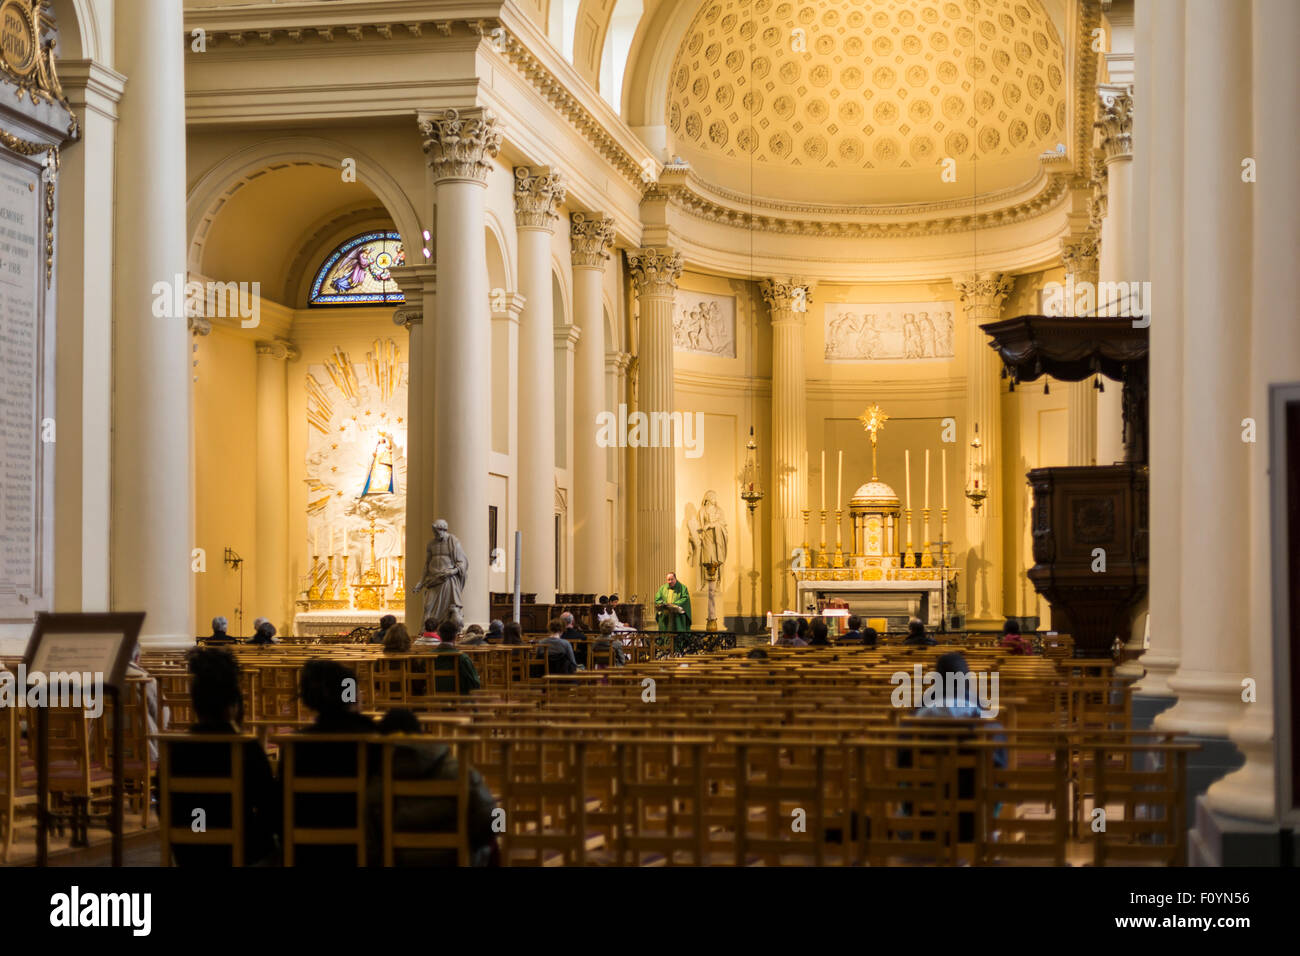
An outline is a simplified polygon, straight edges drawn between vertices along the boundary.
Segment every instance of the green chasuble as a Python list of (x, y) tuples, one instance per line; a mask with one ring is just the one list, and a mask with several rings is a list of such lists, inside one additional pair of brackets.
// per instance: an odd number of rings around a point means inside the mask
[[(690, 616), (691, 610), (689, 593), (685, 585), (679, 581), (675, 586), (661, 585), (655, 594), (654, 601), (658, 626), (661, 632), (688, 631), (690, 627)], [(659, 606), (664, 605), (679, 605), (683, 611), (679, 614)]]

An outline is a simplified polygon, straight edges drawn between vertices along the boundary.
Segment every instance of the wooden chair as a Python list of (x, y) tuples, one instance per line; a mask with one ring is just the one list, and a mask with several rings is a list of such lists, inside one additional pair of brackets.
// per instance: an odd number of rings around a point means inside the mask
[[(25, 775), (22, 753), (19, 708), (11, 706), (2, 709), (3, 716), (0, 720), (0, 824), (3, 828), (3, 849), (0, 853), (0, 862), (7, 862), (19, 823), (18, 816), (20, 810), (34, 809), (37, 802), (36, 782), (33, 770)], [(35, 826), (34, 812), (24, 825)]]
[[(981, 752), (978, 800), (980, 818), (977, 834), (976, 864), (981, 865), (1066, 865), (1067, 843), (1072, 813), (1069, 792), (1070, 754), (1065, 734), (1030, 735), (1011, 742), (983, 741), (976, 745)], [(1000, 768), (995, 757), (999, 749), (1007, 754), (1006, 765)]]
[(856, 743), (858, 791), (859, 855), (869, 865), (956, 865), (958, 861), (958, 830), (955, 797), (957, 790), (956, 746), (936, 740), (899, 739)]
[[(448, 758), (457, 761), (457, 776), (451, 780), (407, 780), (394, 776), (394, 756), (398, 747), (433, 743), (432, 739), (423, 735), (395, 736), (384, 737), (382, 756), (382, 827), (383, 865), (389, 867), (394, 866), (399, 850), (445, 850), (454, 852), (457, 865), (466, 867), (470, 862), (468, 823), (469, 787), (469, 765), (465, 749), (454, 745)], [(443, 832), (400, 828), (402, 801), (417, 800), (447, 800), (454, 804), (452, 811), (453, 829)]]
[[(280, 748), (284, 803), (283, 841), (285, 866), (295, 866), (299, 846), (331, 846), (354, 849), (356, 866), (366, 865), (366, 845), (368, 751), (378, 740), (372, 735), (324, 734), (292, 734), (272, 738)], [(328, 825), (320, 821), (346, 805), (356, 812), (352, 825)], [(341, 799), (323, 802), (316, 798), (335, 795)], [(338, 773), (322, 773), (321, 768), (327, 765)], [(299, 823), (300, 816), (309, 816), (309, 825)], [(300, 807), (298, 797), (307, 798)], [(339, 755), (346, 755), (346, 759), (338, 761)], [(303, 770), (304, 758), (309, 768)]]
[[(70, 812), (62, 819), (55, 817), (55, 826), (61, 828), (64, 819), (68, 822), (71, 846), (87, 846), (91, 800), (111, 792), (112, 772), (92, 760), (90, 719), (82, 707), (48, 707), (28, 711), (34, 725), (41, 720), (48, 721), (48, 785), (51, 798), (70, 805)], [(35, 759), (35, 733), (30, 742)]]
[(617, 866), (703, 865), (707, 859), (707, 830), (704, 813), (707, 793), (705, 751), (710, 741), (708, 737), (650, 737), (644, 738), (610, 738), (616, 754), (618, 777), (614, 798), (615, 814), (614, 847)]
[[(162, 866), (173, 866), (172, 846), (228, 846), (231, 853), (231, 866), (242, 867), (248, 862), (244, 858), (245, 831), (244, 810), (243, 748), (246, 743), (256, 743), (255, 736), (233, 734), (211, 735), (167, 734), (156, 737), (159, 744), (159, 816)], [(230, 826), (206, 826), (197, 832), (193, 828), (193, 820), (176, 819), (173, 812), (175, 794), (197, 794), (229, 802)], [(173, 773), (177, 748), (193, 751), (203, 747), (227, 752), (229, 771), (228, 776), (179, 776)]]
[[(1087, 827), (1094, 845), (1094, 866), (1145, 864), (1163, 866), (1187, 866), (1186, 770), (1188, 754), (1199, 749), (1199, 745), (1184, 743), (1119, 743), (1108, 741), (1091, 745), (1096, 776), (1096, 806), (1104, 810), (1103, 827)], [(1114, 763), (1106, 758), (1121, 755), (1126, 759)]]

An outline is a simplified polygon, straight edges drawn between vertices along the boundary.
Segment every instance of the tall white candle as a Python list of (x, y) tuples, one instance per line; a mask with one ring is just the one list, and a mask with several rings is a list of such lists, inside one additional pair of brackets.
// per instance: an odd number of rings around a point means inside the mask
[(821, 473), (820, 477), (821, 485), (821, 491), (820, 500), (822, 509), (825, 510), (827, 505), (825, 495), (825, 450), (821, 450)]
[(843, 450), (840, 449), (838, 455), (837, 486), (837, 493), (836, 500), (837, 508), (843, 508), (842, 487), (842, 477), (843, 455)]
[(910, 494), (910, 450), (905, 450), (905, 494), (906, 500), (905, 507), (909, 510), (911, 509)]
[(923, 504), (923, 508), (927, 510), (929, 507), (928, 498), (930, 475), (930, 452), (928, 448), (925, 451), (925, 478)]
[(941, 450), (941, 495), (942, 501), (941, 506), (945, 511), (947, 508), (946, 485), (946, 448)]

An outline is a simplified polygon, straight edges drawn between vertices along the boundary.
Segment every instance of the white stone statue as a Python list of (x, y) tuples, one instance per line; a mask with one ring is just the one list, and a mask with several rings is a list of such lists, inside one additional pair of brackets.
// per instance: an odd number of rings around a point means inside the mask
[(447, 521), (440, 519), (432, 524), (433, 537), (427, 545), (425, 571), (422, 579), (415, 587), (416, 591), (424, 590), (424, 617), (434, 621), (435, 627), (450, 618), (458, 624), (462, 622), (462, 593), (467, 579), (468, 559), (458, 539), (449, 532)]
[(728, 533), (725, 518), (717, 502), (716, 492), (709, 490), (705, 495), (698, 513), (689, 526), (689, 562), (699, 566), (704, 573), (707, 587), (707, 630), (716, 630), (716, 586), (719, 579), (721, 565), (726, 561), (728, 546)]

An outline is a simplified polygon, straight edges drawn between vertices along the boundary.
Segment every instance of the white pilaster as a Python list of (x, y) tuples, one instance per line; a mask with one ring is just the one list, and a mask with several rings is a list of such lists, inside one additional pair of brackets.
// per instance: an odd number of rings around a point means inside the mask
[[(1094, 379), (1090, 378), (1079, 382), (1067, 383), (1068, 463), (1072, 466), (1089, 466), (1097, 464), (1097, 390), (1094, 386)], [(1075, 238), (1062, 240), (1062, 258), (1067, 276), (1067, 287), (1072, 276), (1074, 283), (1088, 282), (1095, 284), (1098, 278), (1098, 242), (1095, 234), (1089, 231)]]
[(288, 552), (288, 397), (287, 362), (299, 358), (299, 351), (291, 342), (276, 339), (258, 342), (256, 348), (256, 477), (255, 542), (252, 609), (256, 615), (268, 617), (282, 634), (291, 633), (294, 588), (289, 579)]
[[(1099, 89), (1098, 122), (1106, 179), (1106, 213), (1101, 225), (1100, 248), (1098, 266), (1099, 280), (1097, 310), (1106, 316), (1129, 312), (1129, 301), (1123, 297), (1118, 303), (1105, 290), (1105, 283), (1132, 282), (1140, 277), (1134, 272), (1132, 165), (1132, 135), (1134, 103), (1131, 88), (1104, 86)], [(1103, 392), (1097, 392), (1096, 405), (1097, 464), (1108, 465), (1124, 459), (1122, 408), (1122, 391), (1117, 382)]]

